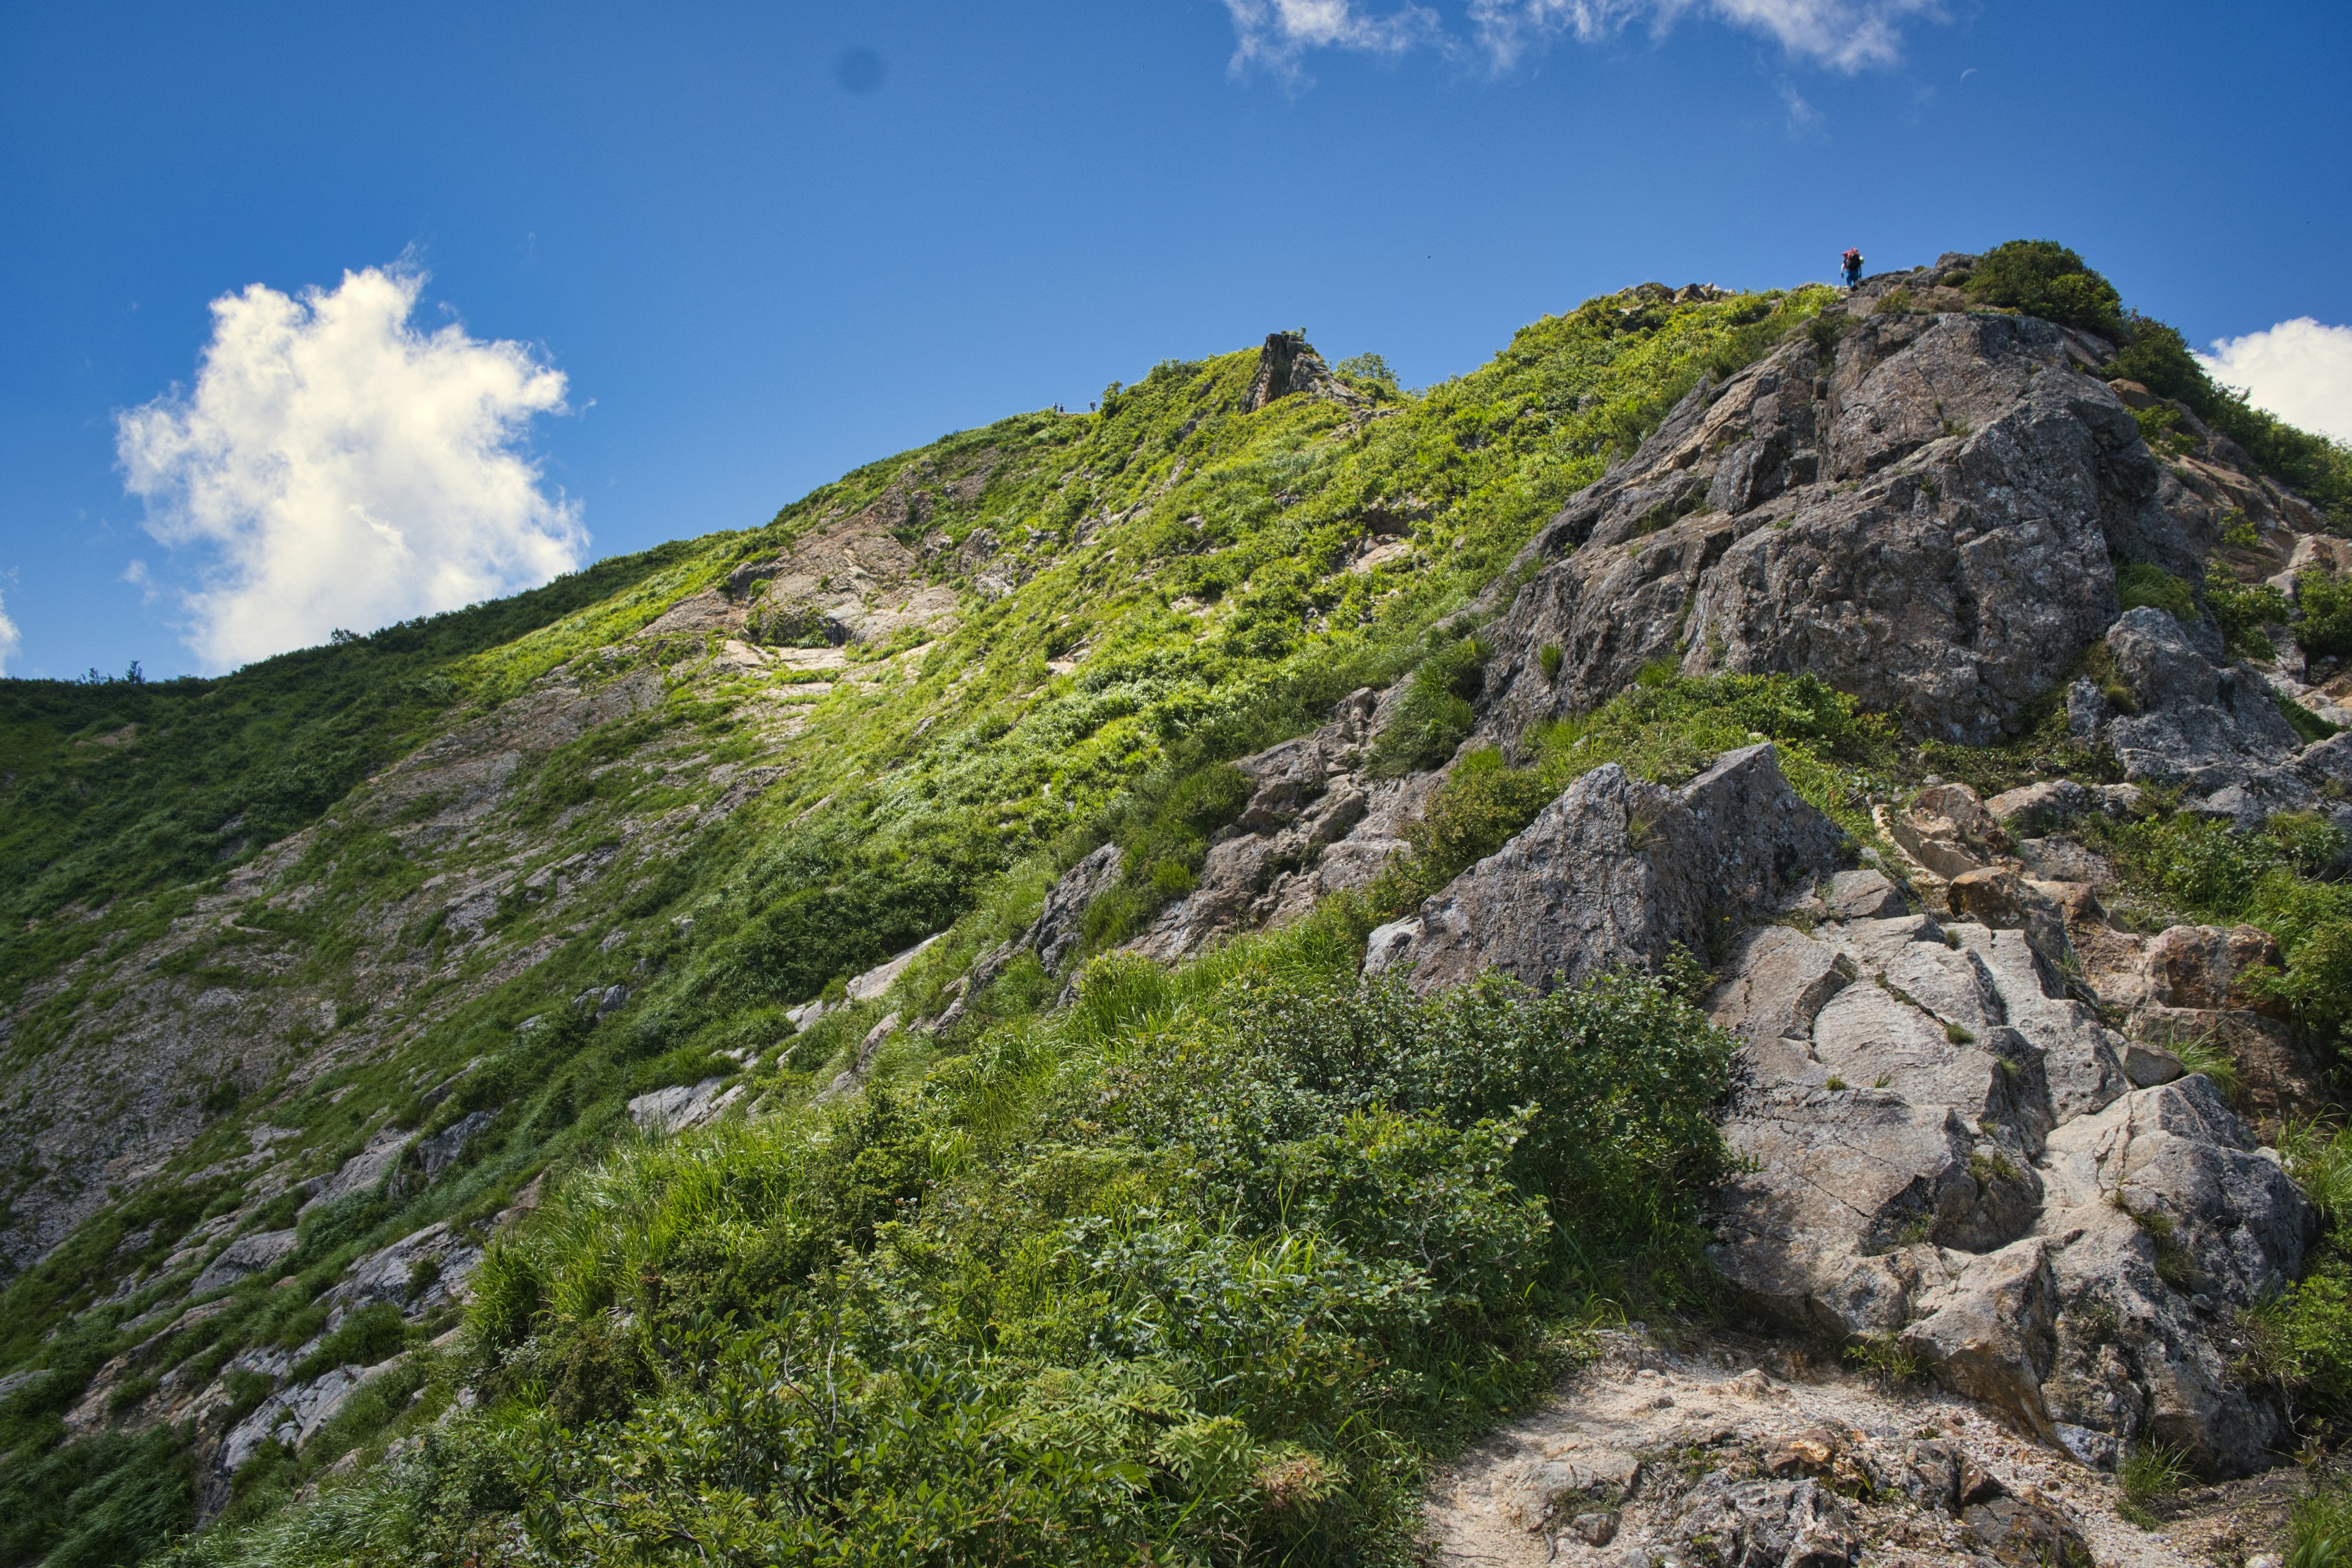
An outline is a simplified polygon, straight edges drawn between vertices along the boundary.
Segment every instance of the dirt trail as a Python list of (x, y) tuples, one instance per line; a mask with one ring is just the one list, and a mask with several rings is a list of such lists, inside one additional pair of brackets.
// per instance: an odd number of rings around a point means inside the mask
[(2092, 1561), (2101, 1568), (2236, 1567), (2263, 1553), (2284, 1557), (2288, 1508), (2308, 1483), (2294, 1466), (2217, 1487), (2194, 1486), (2155, 1505), (2158, 1527), (2146, 1530), (2118, 1515), (2116, 1479), (1999, 1425), (1975, 1405), (1936, 1389), (1892, 1388), (1765, 1342), (1727, 1335), (1682, 1336), (1671, 1350), (1636, 1332), (1610, 1332), (1597, 1360), (1567, 1382), (1550, 1404), (1504, 1429), (1436, 1480), (1427, 1506), (1429, 1560), (1469, 1568), (1820, 1568), (1969, 1563), (1973, 1568)]

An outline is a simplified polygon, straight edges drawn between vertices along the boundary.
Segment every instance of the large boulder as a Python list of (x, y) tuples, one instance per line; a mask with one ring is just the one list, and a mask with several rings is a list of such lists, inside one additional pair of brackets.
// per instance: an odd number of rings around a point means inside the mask
[(2311, 1205), (2201, 1074), (2136, 1090), (2127, 1068), (2144, 1055), (2074, 996), (2026, 932), (1917, 915), (1752, 931), (1726, 963), (1710, 1008), (1742, 1040), (1724, 1132), (1739, 1167), (1719, 1189), (1712, 1259), (1732, 1287), (1765, 1314), (1840, 1338), (1874, 1337), (1907, 1343), (1946, 1384), (2098, 1463), (2147, 1439), (2180, 1445), (2219, 1474), (2258, 1468), (2280, 1430), (2275, 1411), (2232, 1384), (2218, 1340), (2230, 1317), (2295, 1277), (2314, 1233)]
[(1378, 933), (1367, 963), (1372, 971), (1410, 961), (1413, 987), (1425, 991), (1496, 969), (1539, 989), (1568, 984), (1620, 965), (1658, 966), (1677, 946), (1696, 953), (1798, 884), (1832, 869), (1847, 848), (1843, 832), (1790, 789), (1769, 742), (1728, 752), (1679, 792), (1643, 783), (1612, 763), (1579, 777), (1514, 838), (1425, 901), (1416, 915)]

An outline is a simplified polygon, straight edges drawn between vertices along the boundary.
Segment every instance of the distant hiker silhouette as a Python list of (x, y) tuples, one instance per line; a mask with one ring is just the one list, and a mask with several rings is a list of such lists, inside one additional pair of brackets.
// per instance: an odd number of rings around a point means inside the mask
[(1857, 284), (1862, 274), (1864, 258), (1858, 248), (1850, 248), (1842, 254), (1842, 271), (1843, 286), (1850, 289)]

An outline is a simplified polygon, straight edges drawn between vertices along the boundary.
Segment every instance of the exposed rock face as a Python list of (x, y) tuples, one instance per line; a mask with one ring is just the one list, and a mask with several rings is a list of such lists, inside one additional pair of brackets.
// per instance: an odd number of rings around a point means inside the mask
[(1725, 1184), (1712, 1258), (1735, 1287), (1766, 1312), (1836, 1334), (1900, 1337), (1929, 1362), (1948, 1386), (1994, 1405), (2096, 1463), (2145, 1438), (2177, 1443), (2220, 1474), (2256, 1469), (2280, 1429), (2275, 1412), (2231, 1385), (2221, 1346), (2230, 1310), (2250, 1306), (2297, 1274), (2316, 1225), (2310, 1205), (2201, 1075), (2134, 1090), (2126, 1061), (2136, 1048), (2064, 991), (2024, 932), (1918, 916), (1755, 931), (1727, 966), (1712, 1008), (1745, 1041), (1725, 1135), (1748, 1167)]
[(1570, 984), (1622, 963), (1656, 967), (1675, 945), (1703, 954), (1715, 930), (1742, 921), (1800, 880), (1831, 869), (1845, 849), (1843, 833), (1790, 791), (1767, 742), (1730, 752), (1678, 793), (1639, 782), (1612, 763), (1581, 776), (1508, 844), (1425, 901), (1418, 914), (1376, 935), (1368, 969), (1410, 961), (1416, 990), (1457, 984), (1492, 967), (1538, 988)]
[(1340, 701), (1332, 719), (1314, 733), (1268, 749), (1234, 763), (1255, 787), (1234, 827), (1211, 845), (1195, 890), (1166, 907), (1130, 949), (1165, 961), (1189, 956), (1220, 937), (1303, 916), (1324, 894), (1369, 887), (1391, 858), (1407, 847), (1402, 832), (1443, 780), (1435, 773), (1387, 781), (1367, 778), (1361, 767), (1382, 717), (1382, 699), (1361, 689)]
[(1360, 404), (1362, 397), (1334, 376), (1316, 352), (1298, 332), (1271, 332), (1264, 342), (1256, 374), (1244, 401), (1244, 411), (1255, 412), (1272, 402), (1297, 393), (1348, 404)]
[(2182, 790), (2196, 808), (2251, 829), (2273, 812), (2326, 806), (2341, 826), (2352, 827), (2352, 806), (2323, 794), (2332, 779), (2339, 784), (2352, 752), (2339, 734), (2306, 747), (2284, 720), (2268, 682), (2243, 665), (2217, 665), (2173, 616), (2145, 605), (2125, 613), (2106, 634), (2105, 644), (2128, 702), (2126, 712), (2086, 680), (2069, 695), (2070, 719), (2078, 731), (2112, 745), (2131, 781), (2170, 784)]
[(232, 1241), (205, 1268), (190, 1288), (191, 1296), (201, 1296), (271, 1268), (292, 1253), (299, 1242), (298, 1231), (290, 1227), (280, 1230), (249, 1233)]
[(1061, 877), (1048, 893), (1037, 917), (1022, 932), (982, 955), (965, 977), (962, 991), (930, 1027), (935, 1030), (949, 1028), (962, 1018), (970, 1005), (1022, 952), (1034, 952), (1048, 975), (1060, 976), (1083, 941), (1085, 912), (1095, 900), (1116, 884), (1123, 866), (1123, 853), (1117, 844), (1106, 844), (1092, 851)]
[[(1514, 735), (1529, 721), (1598, 705), (1653, 659), (1671, 658), (1685, 671), (1808, 672), (1930, 733), (1978, 744), (2000, 736), (2023, 701), (2046, 689), (2115, 616), (2117, 561), (2151, 561), (2185, 572), (2195, 559), (2179, 521), (2159, 502), (2165, 478), (2114, 391), (2074, 367), (2086, 356), (2063, 330), (2030, 319), (1950, 313), (1864, 317), (1827, 352), (1808, 340), (1790, 343), (1721, 385), (1697, 386), (1628, 462), (1571, 501), (1522, 556), (1528, 564), (1565, 554), (1524, 584), (1492, 634), (1499, 657), (1489, 671), (1494, 732)], [(1538, 655), (1553, 644), (1563, 652), (1558, 678), (1547, 681)]]

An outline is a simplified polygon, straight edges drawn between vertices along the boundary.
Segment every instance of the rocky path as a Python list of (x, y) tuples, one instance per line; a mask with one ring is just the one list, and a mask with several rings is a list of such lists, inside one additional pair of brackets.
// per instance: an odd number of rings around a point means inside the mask
[(1728, 1335), (1685, 1336), (1670, 1350), (1636, 1332), (1605, 1334), (1601, 1354), (1543, 1408), (1509, 1426), (1436, 1479), (1426, 1504), (1428, 1560), (1463, 1568), (1817, 1568), (1948, 1563), (2171, 1568), (2283, 1556), (2290, 1506), (2307, 1483), (2294, 1468), (2155, 1501), (2158, 1527), (2146, 1530), (2119, 1514), (2116, 1480), (2003, 1427), (1977, 1405), (1938, 1390), (1887, 1385), (1771, 1343)]

